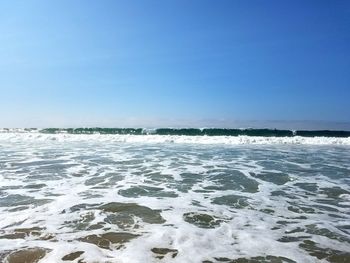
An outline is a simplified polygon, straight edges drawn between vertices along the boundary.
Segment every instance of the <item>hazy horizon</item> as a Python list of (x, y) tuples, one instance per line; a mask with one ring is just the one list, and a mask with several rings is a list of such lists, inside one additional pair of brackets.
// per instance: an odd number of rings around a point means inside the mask
[(259, 129), (276, 129), (299, 130), (339, 130), (350, 131), (350, 122), (337, 122), (315, 121), (281, 121), (277, 120), (263, 121), (251, 120), (253, 121), (233, 120), (199, 120), (195, 121), (191, 120), (148, 120), (135, 122), (135, 119), (131, 119), (127, 120), (122, 120), (102, 123), (98, 122), (70, 123), (64, 124), (55, 122), (51, 125), (30, 125), (18, 126), (14, 125), (0, 128), (20, 128), (36, 128), (40, 129), (45, 128), (94, 128), (98, 127), (103, 128), (165, 128), (213, 128), (236, 129), (244, 129), (248, 128)]

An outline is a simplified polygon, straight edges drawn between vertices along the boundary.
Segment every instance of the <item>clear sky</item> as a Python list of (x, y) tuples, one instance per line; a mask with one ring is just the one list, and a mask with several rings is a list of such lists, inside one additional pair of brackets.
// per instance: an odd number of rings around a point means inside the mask
[(268, 1), (258, 0), (196, 0), (94, 1), (90, 0), (22, 1), (0, 1), (0, 127), (49, 126), (167, 126), (171, 125), (186, 126), (234, 126), (252, 122), (263, 125), (272, 121), (329, 123), (334, 122), (350, 122), (350, 0), (311, 1), (303, 0)]

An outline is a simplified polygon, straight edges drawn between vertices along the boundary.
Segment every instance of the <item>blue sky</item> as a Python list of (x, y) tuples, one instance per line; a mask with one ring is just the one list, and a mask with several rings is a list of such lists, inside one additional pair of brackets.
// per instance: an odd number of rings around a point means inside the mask
[(257, 123), (263, 126), (280, 121), (292, 123), (325, 123), (332, 129), (332, 123), (350, 122), (350, 1), (300, 1), (261, 1), (203, 0), (91, 1), (16, 1), (0, 1), (0, 127), (85, 126), (233, 126)]

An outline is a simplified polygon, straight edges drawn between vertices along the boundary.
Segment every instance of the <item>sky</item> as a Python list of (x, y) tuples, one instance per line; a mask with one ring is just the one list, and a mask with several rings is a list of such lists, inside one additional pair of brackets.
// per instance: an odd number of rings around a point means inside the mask
[(180, 126), (219, 126), (226, 127), (249, 126), (291, 126), (333, 128), (350, 127), (350, 1), (296, 0), (277, 1), (249, 0), (163, 0), (109, 0), (98, 1), (88, 0), (54, 0), (50, 1), (16, 0), (0, 1), (0, 127), (68, 127), (91, 126), (125, 127)]

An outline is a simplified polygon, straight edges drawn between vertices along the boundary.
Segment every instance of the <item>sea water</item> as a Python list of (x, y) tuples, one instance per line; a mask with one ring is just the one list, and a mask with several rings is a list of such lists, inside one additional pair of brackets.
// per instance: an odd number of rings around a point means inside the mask
[(202, 136), (152, 135), (48, 134), (27, 131), (22, 132), (9, 131), (0, 135), (0, 262), (110, 262), (277, 262), (350, 262), (350, 138), (300, 137)]

